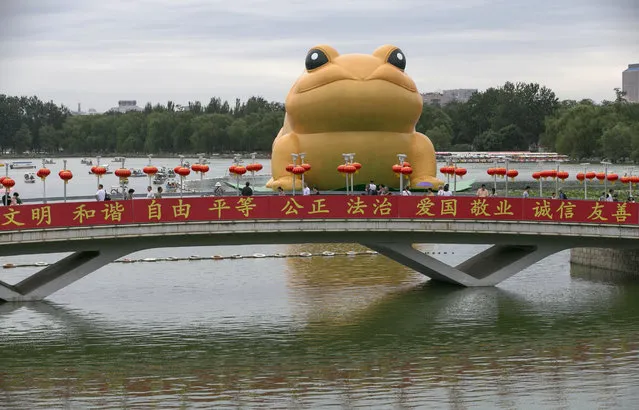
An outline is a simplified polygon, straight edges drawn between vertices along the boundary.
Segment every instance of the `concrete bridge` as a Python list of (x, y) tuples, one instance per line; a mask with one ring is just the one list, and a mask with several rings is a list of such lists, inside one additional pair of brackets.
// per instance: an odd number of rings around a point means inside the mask
[[(578, 247), (639, 249), (639, 208), (637, 204), (509, 198), (361, 196), (330, 195), (322, 196), (173, 198), (157, 200), (140, 200), (27, 205), (0, 208), (0, 256), (65, 252), (73, 253), (14, 285), (0, 281), (0, 301), (27, 301), (40, 300), (107, 264), (131, 253), (150, 248), (261, 244), (328, 243), (360, 243), (435, 280), (466, 286), (493, 286), (546, 257), (562, 250)], [(456, 266), (450, 266), (413, 248), (413, 243), (489, 244), (493, 246)]]

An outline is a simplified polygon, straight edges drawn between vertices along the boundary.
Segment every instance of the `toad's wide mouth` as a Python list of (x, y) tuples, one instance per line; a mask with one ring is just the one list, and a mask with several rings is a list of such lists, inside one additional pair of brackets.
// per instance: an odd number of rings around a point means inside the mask
[(401, 71), (393, 67), (386, 65), (379, 67), (369, 75), (365, 77), (359, 77), (338, 66), (327, 67), (324, 71), (315, 73), (301, 78), (294, 86), (294, 93), (301, 94), (337, 82), (345, 82), (366, 84), (366, 83), (377, 80), (384, 81), (412, 92), (417, 92), (417, 89), (413, 81), (405, 74)]

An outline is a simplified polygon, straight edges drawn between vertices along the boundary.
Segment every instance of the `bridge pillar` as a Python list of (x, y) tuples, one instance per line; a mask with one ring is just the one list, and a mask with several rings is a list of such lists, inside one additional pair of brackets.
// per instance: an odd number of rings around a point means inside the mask
[(493, 286), (505, 280), (531, 265), (550, 255), (565, 249), (557, 245), (522, 246), (512, 245), (495, 245), (483, 251), (458, 265), (453, 267), (413, 248), (411, 243), (361, 243), (364, 245), (406, 266), (427, 276), (433, 280), (471, 287), (486, 286)]
[(67, 286), (89, 274), (121, 257), (137, 250), (124, 247), (122, 248), (108, 248), (101, 250), (92, 250), (76, 252), (47, 267), (16, 284), (12, 285), (0, 281), (0, 301), (13, 302), (38, 301)]

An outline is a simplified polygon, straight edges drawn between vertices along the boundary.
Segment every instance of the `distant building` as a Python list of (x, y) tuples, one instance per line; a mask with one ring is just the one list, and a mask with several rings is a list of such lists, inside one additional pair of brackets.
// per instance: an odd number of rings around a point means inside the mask
[(425, 104), (441, 106), (444, 106), (452, 102), (466, 102), (470, 99), (472, 95), (478, 91), (477, 89), (452, 89), (450, 90), (444, 90), (440, 92), (430, 92), (422, 94), (423, 100)]
[(625, 92), (625, 96), (626, 100), (630, 102), (639, 103), (639, 64), (629, 64), (627, 69), (623, 71), (622, 76), (622, 91)]
[(118, 101), (118, 107), (114, 107), (109, 110), (111, 112), (117, 112), (124, 113), (132, 111), (143, 111), (143, 109), (137, 106), (137, 101), (135, 100), (122, 100)]
[(78, 105), (77, 111), (70, 111), (71, 115), (95, 115), (99, 113), (95, 110), (96, 109), (91, 108), (87, 111), (86, 112), (81, 110), (81, 105), (79, 102)]

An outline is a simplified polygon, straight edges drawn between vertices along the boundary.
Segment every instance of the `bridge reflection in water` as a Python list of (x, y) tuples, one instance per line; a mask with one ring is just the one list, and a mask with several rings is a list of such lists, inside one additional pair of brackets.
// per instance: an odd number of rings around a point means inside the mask
[[(36, 401), (45, 407), (102, 405), (133, 406), (263, 406), (314, 407), (332, 404), (344, 406), (422, 406), (446, 408), (481, 404), (490, 407), (523, 408), (532, 401), (543, 407), (587, 407), (593, 403), (604, 408), (629, 406), (639, 366), (639, 286), (575, 281), (556, 292), (547, 292), (526, 275), (509, 289), (434, 286), (413, 272), (386, 272), (391, 279), (369, 273), (365, 264), (373, 258), (363, 256), (346, 265), (336, 259), (325, 279), (313, 271), (312, 258), (287, 260), (287, 291), (291, 302), (288, 315), (273, 307), (248, 321), (229, 315), (229, 310), (209, 311), (199, 320), (174, 323), (170, 306), (157, 312), (154, 322), (131, 323), (127, 316), (139, 317), (151, 295), (141, 295), (135, 309), (115, 320), (46, 302), (0, 305), (0, 349), (3, 358), (0, 373), (0, 404), (25, 408)], [(235, 280), (222, 288), (226, 293), (256, 274), (232, 270)], [(330, 293), (340, 291), (343, 297), (357, 298), (357, 288), (361, 299), (352, 305), (348, 299), (336, 304)], [(206, 300), (194, 299), (204, 310), (209, 305)], [(238, 293), (235, 302), (244, 301)]]

